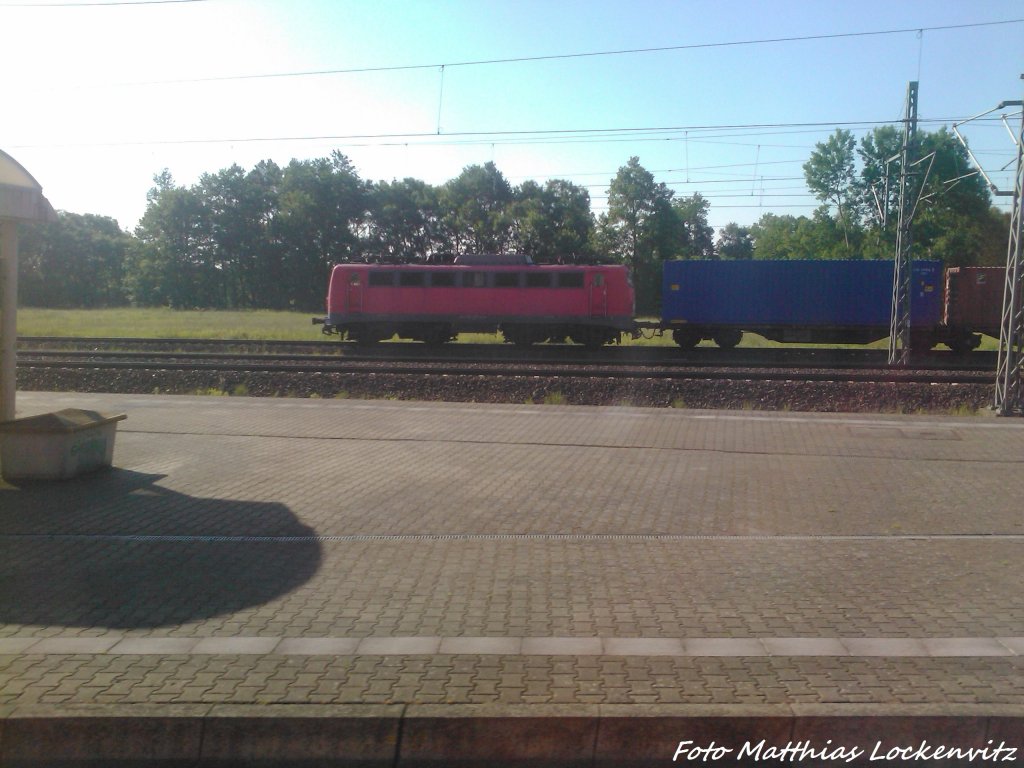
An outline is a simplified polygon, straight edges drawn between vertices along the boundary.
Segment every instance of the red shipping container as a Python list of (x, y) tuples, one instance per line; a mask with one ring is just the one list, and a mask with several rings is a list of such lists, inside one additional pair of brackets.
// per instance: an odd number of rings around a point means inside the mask
[(946, 280), (944, 296), (944, 324), (951, 328), (963, 328), (975, 333), (982, 333), (999, 338), (1005, 276), (1005, 267), (949, 267), (946, 272)]

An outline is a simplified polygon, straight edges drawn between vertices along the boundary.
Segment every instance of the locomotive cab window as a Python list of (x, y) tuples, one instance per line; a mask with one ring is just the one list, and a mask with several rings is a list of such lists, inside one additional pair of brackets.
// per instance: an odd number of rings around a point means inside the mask
[(593, 274), (593, 280), (592, 285), (598, 287), (603, 286), (605, 281), (604, 279), (604, 275), (600, 273)]
[(519, 286), (519, 273), (499, 272), (495, 274), (495, 287), (502, 287), (506, 288), (510, 287), (514, 288)]
[(381, 287), (388, 286), (392, 286), (394, 282), (394, 272), (390, 271), (374, 271), (369, 273), (369, 279), (368, 284), (371, 286)]
[(557, 287), (562, 288), (582, 288), (584, 285), (584, 272), (563, 272), (557, 274)]
[(487, 286), (487, 274), (483, 272), (468, 272), (463, 274), (463, 287), (483, 288)]
[(350, 285), (356, 286), (360, 285), (361, 281), (360, 274), (358, 273), (351, 273), (349, 277), (349, 281)]
[(551, 274), (544, 272), (528, 272), (525, 276), (525, 284), (527, 288), (551, 288)]
[(421, 272), (399, 272), (399, 285), (403, 287), (421, 287), (425, 285), (425, 273)]
[(455, 286), (455, 274), (451, 272), (432, 272), (430, 275), (430, 284), (434, 287), (451, 287)]

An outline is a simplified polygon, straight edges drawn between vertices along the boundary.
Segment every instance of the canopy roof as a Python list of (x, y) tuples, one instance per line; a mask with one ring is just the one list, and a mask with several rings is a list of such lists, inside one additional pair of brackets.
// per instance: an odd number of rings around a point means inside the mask
[(44, 221), (53, 220), (57, 217), (53, 208), (43, 195), (41, 186), (24, 167), (0, 149), (0, 218), (6, 218), (30, 221)]

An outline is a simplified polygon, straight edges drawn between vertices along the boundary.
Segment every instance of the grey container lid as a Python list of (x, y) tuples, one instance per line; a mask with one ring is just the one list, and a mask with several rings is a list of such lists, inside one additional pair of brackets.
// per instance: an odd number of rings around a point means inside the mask
[(71, 433), (116, 422), (127, 418), (127, 414), (104, 414), (96, 411), (80, 409), (64, 409), (59, 411), (8, 421), (0, 422), (0, 433), (37, 433), (42, 434)]

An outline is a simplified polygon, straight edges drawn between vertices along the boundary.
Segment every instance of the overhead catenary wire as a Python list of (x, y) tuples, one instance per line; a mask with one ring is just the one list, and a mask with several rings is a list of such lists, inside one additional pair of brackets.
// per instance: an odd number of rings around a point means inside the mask
[(694, 50), (871, 37), (989, 27), (1024, 23), (1024, 18), (983, 22), (876, 30), (726, 41), (594, 51), (428, 63), (369, 66), (278, 72), (256, 73), (113, 83), (112, 86), (128, 86), (215, 82), (262, 79), (308, 77), (351, 74), (497, 65), (659, 53)]
[(87, 0), (82, 2), (0, 2), (0, 8), (82, 8), (128, 6), (166, 5), (200, 3), (208, 2), (210, 0)]
[[(519, 143), (525, 140), (552, 137), (588, 137), (594, 141), (614, 139), (644, 140), (643, 134), (684, 134), (689, 131), (757, 130), (761, 129), (794, 127), (828, 129), (847, 126), (866, 128), (902, 122), (891, 120), (856, 120), (852, 121), (829, 121), (706, 125), (688, 126), (660, 126), (634, 127), (457, 131), (440, 135), (447, 140), (472, 137), (482, 144)], [(60, 148), (83, 148), (225, 144), (249, 144), (253, 143), (326, 141), (339, 142), (370, 140), (400, 140), (404, 145), (415, 139), (424, 140), (423, 144), (442, 144), (437, 133), (420, 131), (404, 133), (323, 134), (309, 135), (241, 136), (172, 139), (150, 139), (126, 141), (68, 142), (13, 145), (21, 149)], [(931, 118), (919, 120), (920, 123), (943, 124), (951, 123), (961, 118)], [(645, 140), (682, 140), (674, 136), (652, 136)]]

